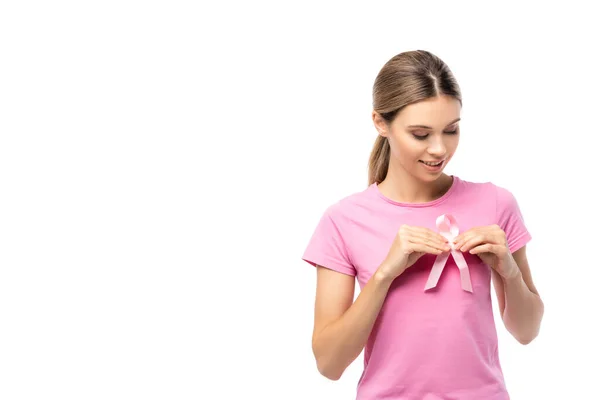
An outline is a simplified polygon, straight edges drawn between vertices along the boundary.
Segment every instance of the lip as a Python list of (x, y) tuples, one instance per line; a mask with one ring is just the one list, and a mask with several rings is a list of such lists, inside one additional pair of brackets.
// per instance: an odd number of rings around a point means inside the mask
[(419, 160), (424, 167), (425, 168), (429, 171), (436, 172), (440, 171), (445, 164), (445, 159), (441, 160), (433, 161), (430, 162), (443, 162), (438, 166), (436, 167), (430, 166), (424, 163), (423, 160)]

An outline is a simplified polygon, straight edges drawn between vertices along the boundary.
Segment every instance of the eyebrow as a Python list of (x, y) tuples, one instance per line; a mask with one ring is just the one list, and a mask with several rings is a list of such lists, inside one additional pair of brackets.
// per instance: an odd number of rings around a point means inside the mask
[[(420, 128), (429, 129), (433, 129), (432, 127), (424, 125), (409, 125), (408, 128)], [(456, 122), (460, 121), (461, 118), (459, 118), (451, 122), (446, 126), (448, 126)]]

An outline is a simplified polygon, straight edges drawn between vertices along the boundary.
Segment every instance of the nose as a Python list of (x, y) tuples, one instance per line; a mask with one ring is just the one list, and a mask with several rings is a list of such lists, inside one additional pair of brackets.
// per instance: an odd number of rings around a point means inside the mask
[(440, 158), (446, 154), (446, 147), (443, 138), (439, 137), (435, 138), (429, 142), (428, 151), (429, 154), (438, 158)]

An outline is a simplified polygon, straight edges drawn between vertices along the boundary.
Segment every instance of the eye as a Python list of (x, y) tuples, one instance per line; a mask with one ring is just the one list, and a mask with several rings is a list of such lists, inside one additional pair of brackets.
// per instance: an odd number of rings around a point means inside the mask
[[(414, 133), (413, 132), (413, 136), (418, 140), (424, 140), (430, 135), (428, 134), (422, 135), (418, 135)], [(457, 133), (459, 129), (457, 127), (455, 130), (451, 131), (444, 131), (444, 133), (449, 134), (455, 134)]]

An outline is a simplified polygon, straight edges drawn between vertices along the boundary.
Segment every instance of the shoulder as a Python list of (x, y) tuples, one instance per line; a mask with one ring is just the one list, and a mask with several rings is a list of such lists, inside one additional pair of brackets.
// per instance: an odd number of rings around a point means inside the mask
[(481, 194), (493, 197), (499, 200), (504, 201), (514, 198), (513, 194), (507, 187), (501, 186), (491, 181), (476, 182), (463, 179), (459, 179), (459, 185), (463, 191), (469, 192), (471, 194)]
[(508, 187), (499, 185), (493, 182), (486, 182), (489, 192), (493, 195), (495, 199), (497, 212), (501, 213), (505, 210), (510, 210), (518, 207), (516, 198), (513, 193)]
[(488, 195), (491, 202), (493, 201), (495, 212), (495, 218), (500, 226), (504, 226), (514, 219), (522, 220), (523, 218), (518, 201), (512, 190), (506, 186), (497, 184), (489, 181), (484, 183), (485, 191)]
[(351, 192), (351, 193), (328, 205), (325, 210), (325, 214), (334, 219), (342, 219), (351, 215), (359, 209), (363, 208), (367, 204), (372, 201), (373, 193), (373, 188), (371, 185), (363, 190)]
[(519, 205), (515, 196), (511, 190), (507, 187), (496, 183), (492, 181), (477, 182), (465, 180), (459, 180), (459, 189), (461, 193), (461, 199), (466, 201), (476, 199), (479, 204), (485, 206), (494, 216), (494, 220), (501, 221), (507, 218), (511, 214), (516, 214), (520, 215)]
[(489, 199), (495, 198), (497, 195), (497, 188), (499, 187), (492, 182), (488, 181), (484, 181), (480, 182), (467, 180), (466, 179), (458, 178), (458, 182), (457, 184), (459, 192), (466, 194), (470, 196), (476, 196), (478, 199), (483, 197)]

